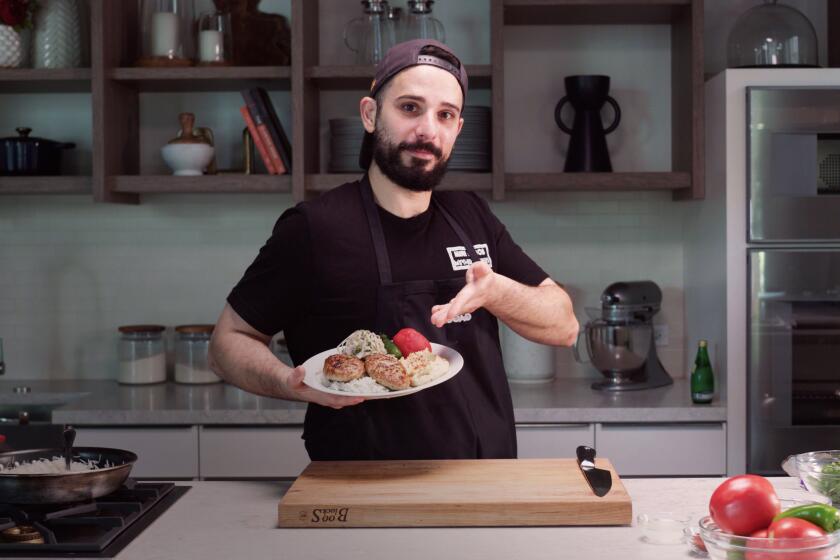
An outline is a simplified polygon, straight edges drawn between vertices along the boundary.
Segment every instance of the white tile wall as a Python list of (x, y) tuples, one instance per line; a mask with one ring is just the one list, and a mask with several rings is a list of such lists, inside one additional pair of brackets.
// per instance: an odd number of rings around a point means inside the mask
[[(606, 286), (615, 281), (649, 279), (658, 283), (663, 292), (663, 309), (655, 318), (655, 323), (666, 323), (669, 330), (668, 345), (658, 348), (662, 363), (673, 377), (685, 377), (685, 343), (684, 336), (682, 210), (680, 203), (672, 201), (669, 193), (638, 192), (634, 193), (551, 193), (515, 194), (515, 200), (492, 204), (493, 209), (520, 245), (557, 281), (565, 285), (575, 303), (575, 313), (582, 325), (589, 319), (584, 307), (598, 307), (600, 294)], [(557, 374), (562, 376), (602, 378), (591, 366), (576, 363), (570, 348), (557, 351)]]
[[(144, 196), (140, 206), (93, 204), (87, 196), (7, 196), (0, 201), (0, 335), (4, 338), (8, 378), (111, 378), (115, 376), (117, 325), (154, 322), (169, 325), (215, 321), (230, 290), (268, 236), (277, 217), (291, 202), (287, 195), (196, 195)], [(602, 289), (612, 281), (649, 278), (660, 284), (665, 294), (664, 309), (656, 320), (669, 324), (670, 344), (660, 352), (666, 368), (676, 376), (682, 375), (683, 350), (682, 235), (679, 203), (673, 203), (667, 193), (547, 193), (514, 195), (513, 200), (491, 205), (522, 247), (557, 280), (569, 286), (579, 319), (585, 319), (584, 305), (596, 305)], [(598, 377), (597, 372), (575, 364), (568, 350), (558, 352), (559, 375)]]
[[(113, 378), (116, 362), (116, 326), (127, 323), (158, 322), (168, 325), (215, 321), (227, 294), (269, 234), (277, 216), (290, 204), (289, 196), (249, 195), (144, 196), (141, 206), (93, 204), (88, 196), (4, 196), (0, 201), (0, 335), (4, 338), (9, 378)], [(685, 376), (684, 341), (682, 213), (687, 206), (671, 201), (669, 193), (520, 193), (492, 206), (520, 244), (556, 279), (568, 286), (580, 320), (586, 321), (585, 306), (597, 305), (600, 292), (612, 281), (648, 278), (657, 282), (664, 291), (664, 308), (655, 321), (669, 324), (669, 346), (659, 349), (665, 367), (675, 376)], [(662, 58), (669, 40), (664, 30), (633, 27), (620, 31), (577, 26), (573, 28), (512, 28), (507, 30), (506, 126), (516, 128), (520, 122), (538, 122), (531, 135), (512, 137), (505, 148), (510, 171), (556, 170), (561, 168), (565, 140), (552, 121), (553, 106), (562, 94), (562, 77), (570, 73), (606, 72), (616, 77), (626, 119), (610, 142), (617, 170), (664, 170), (670, 165), (665, 83), (651, 82), (649, 57)], [(216, 135), (220, 168), (235, 166), (241, 162), (236, 146), (241, 125), (237, 92), (198, 94), (144, 94), (141, 98), (141, 144), (141, 170), (145, 173), (166, 173), (157, 148), (177, 131), (177, 111), (195, 111), (199, 125), (212, 127)], [(11, 134), (15, 126), (31, 126), (37, 135), (78, 143), (76, 151), (68, 154), (68, 172), (90, 173), (91, 118), (89, 94), (47, 95), (0, 95), (0, 136)], [(466, 63), (489, 63), (487, 0), (436, 3), (435, 14), (446, 22), (449, 41)], [(322, 64), (350, 64), (353, 55), (340, 43), (343, 23), (361, 13), (359, 2), (320, 0), (322, 37), (320, 53)], [(596, 45), (643, 42), (638, 65), (594, 55)], [(322, 96), (323, 117), (357, 114), (357, 102), (330, 91)], [(556, 353), (559, 375), (600, 377), (594, 370), (575, 364), (568, 350)], [(707, 0), (707, 21), (718, 20), (732, 11), (719, 0)], [(287, 92), (272, 93), (283, 123), (290, 124)], [(261, 9), (289, 15), (289, 0), (264, 0)], [(811, 15), (824, 9), (824, 0), (799, 0)], [(489, 103), (487, 91), (475, 91), (470, 103)], [(707, 50), (720, 49), (721, 36), (707, 36)], [(641, 130), (645, 142), (633, 144), (634, 131)], [(200, 0), (197, 12), (209, 8), (210, 0)], [(557, 58), (557, 50), (568, 53), (564, 59)], [(659, 62), (668, 69), (667, 55)]]

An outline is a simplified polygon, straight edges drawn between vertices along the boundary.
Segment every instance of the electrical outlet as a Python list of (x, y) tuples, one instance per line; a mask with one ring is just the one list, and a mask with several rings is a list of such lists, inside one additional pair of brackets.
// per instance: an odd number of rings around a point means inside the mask
[(654, 342), (657, 347), (667, 346), (669, 343), (669, 330), (667, 324), (658, 324), (654, 326)]

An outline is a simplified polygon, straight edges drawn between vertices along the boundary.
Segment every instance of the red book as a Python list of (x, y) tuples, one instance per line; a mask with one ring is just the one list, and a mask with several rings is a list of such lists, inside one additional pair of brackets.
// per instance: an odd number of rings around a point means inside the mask
[(249, 90), (242, 90), (241, 94), (246, 103), (249, 112), (256, 126), (258, 133), (264, 144), (273, 164), (279, 174), (283, 174), (287, 172), (287, 168), (282, 159), (277, 146), (273, 140), (267, 117), (261, 113), (259, 108)]
[(258, 130), (248, 110), (247, 106), (241, 106), (240, 111), (245, 121), (250, 133), (255, 146), (269, 174), (274, 175), (279, 174), (273, 163), (268, 151)]

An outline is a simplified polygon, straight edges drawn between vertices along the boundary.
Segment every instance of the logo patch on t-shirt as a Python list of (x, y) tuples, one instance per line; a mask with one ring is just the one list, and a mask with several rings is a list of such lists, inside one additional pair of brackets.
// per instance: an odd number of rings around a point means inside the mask
[[(464, 246), (455, 246), (446, 248), (453, 270), (468, 270), (472, 261)], [(480, 259), (486, 263), (492, 268), (492, 260), (489, 254), (489, 250), (488, 246), (485, 242), (484, 244), (475, 244), (473, 247)]]

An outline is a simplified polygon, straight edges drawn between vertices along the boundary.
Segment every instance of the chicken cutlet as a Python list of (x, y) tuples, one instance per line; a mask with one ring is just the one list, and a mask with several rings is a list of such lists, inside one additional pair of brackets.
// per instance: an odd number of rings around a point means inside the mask
[(342, 354), (334, 354), (327, 357), (324, 362), (323, 370), (326, 378), (333, 381), (348, 382), (362, 377), (365, 373), (365, 365), (362, 360), (354, 356)]
[(386, 354), (371, 354), (365, 357), (364, 363), (365, 369), (368, 375), (377, 382), (386, 387), (393, 390), (398, 390), (407, 389), (411, 387), (410, 379), (405, 369), (396, 357)]

